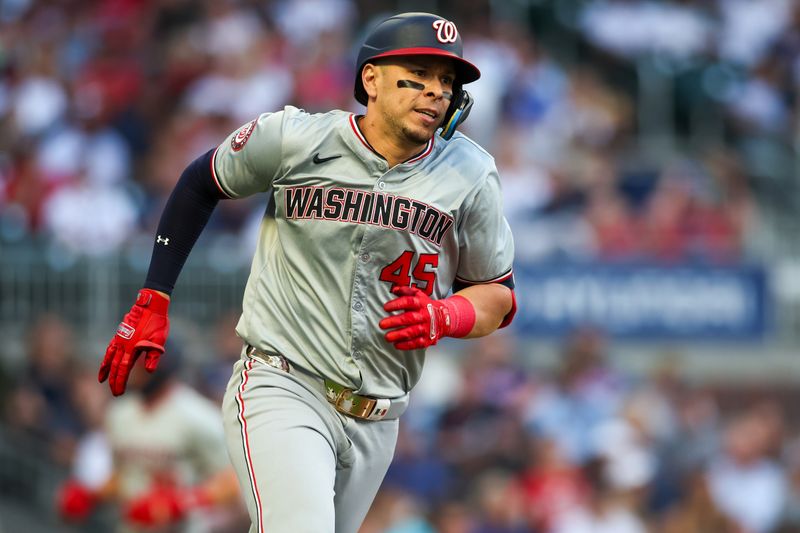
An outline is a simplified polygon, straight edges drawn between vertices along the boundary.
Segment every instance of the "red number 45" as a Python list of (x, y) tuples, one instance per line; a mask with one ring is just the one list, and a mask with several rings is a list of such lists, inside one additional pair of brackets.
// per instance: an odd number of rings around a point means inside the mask
[[(436, 278), (436, 270), (439, 258), (437, 254), (420, 254), (417, 262), (412, 271), (412, 261), (415, 255), (413, 251), (404, 251), (400, 256), (382, 269), (379, 280), (391, 283), (392, 287), (399, 286), (413, 286), (418, 288), (430, 296), (432, 294)], [(412, 285), (412, 276), (416, 282)], [(430, 265), (431, 269), (427, 270)]]

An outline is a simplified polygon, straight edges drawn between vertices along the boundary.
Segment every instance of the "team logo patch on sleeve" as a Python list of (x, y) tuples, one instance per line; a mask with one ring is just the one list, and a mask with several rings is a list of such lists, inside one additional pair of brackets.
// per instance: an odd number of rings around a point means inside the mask
[(256, 126), (257, 118), (241, 128), (236, 134), (231, 141), (231, 147), (233, 151), (240, 151), (245, 145), (249, 139)]

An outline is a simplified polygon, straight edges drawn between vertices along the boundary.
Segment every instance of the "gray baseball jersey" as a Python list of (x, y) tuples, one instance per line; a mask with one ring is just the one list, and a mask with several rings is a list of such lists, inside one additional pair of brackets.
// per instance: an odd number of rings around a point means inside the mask
[(368, 395), (387, 398), (403, 396), (419, 381), (425, 350), (401, 351), (386, 342), (378, 324), (393, 285), (414, 285), (436, 298), (444, 298), (453, 287), (490, 282), (512, 283), (513, 240), (502, 210), (500, 186), (493, 158), (470, 139), (458, 133), (448, 141), (435, 136), (420, 154), (392, 168), (369, 145), (359, 129), (355, 115), (341, 111), (313, 115), (288, 105), (283, 111), (265, 114), (236, 131), (217, 148), (212, 163), (216, 183), (226, 195), (235, 198), (272, 190), (244, 296), (243, 312), (236, 331), (246, 342), (260, 349), (280, 353), (297, 365)]
[(195, 391), (183, 385), (178, 385), (154, 408), (147, 407), (137, 396), (126, 396), (111, 404), (106, 419), (106, 433), (114, 455), (114, 466), (119, 484), (120, 498), (125, 501), (140, 496), (153, 488), (156, 482), (171, 482), (183, 486), (193, 486), (228, 466), (228, 459), (225, 452), (224, 434), (219, 408)]
[[(112, 452), (120, 500), (125, 503), (144, 494), (159, 484), (173, 484), (184, 487), (190, 487), (201, 483), (209, 477), (229, 467), (225, 446), (225, 437), (219, 407), (187, 386), (177, 385), (154, 406), (146, 406), (139, 397), (128, 395), (112, 403), (106, 416), (105, 429)], [(205, 510), (196, 510), (181, 525), (170, 530), (195, 533), (208, 531), (206, 524), (208, 517)], [(134, 533), (144, 529), (120, 521), (116, 530), (120, 533)]]

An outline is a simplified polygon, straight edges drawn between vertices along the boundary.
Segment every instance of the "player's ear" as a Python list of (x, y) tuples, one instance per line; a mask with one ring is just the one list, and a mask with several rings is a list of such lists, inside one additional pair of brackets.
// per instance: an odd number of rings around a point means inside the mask
[(367, 63), (362, 70), (361, 77), (362, 75), (362, 82), (365, 91), (370, 99), (373, 99), (377, 97), (377, 82), (380, 75), (378, 66), (371, 63)]

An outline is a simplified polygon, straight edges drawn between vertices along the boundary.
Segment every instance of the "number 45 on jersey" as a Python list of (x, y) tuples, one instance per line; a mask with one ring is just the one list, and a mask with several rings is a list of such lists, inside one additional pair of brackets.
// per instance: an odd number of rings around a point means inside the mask
[[(439, 258), (437, 254), (419, 254), (419, 258), (412, 270), (412, 264), (415, 254), (413, 251), (407, 250), (389, 264), (382, 269), (379, 280), (392, 284), (392, 289), (396, 286), (412, 286), (421, 290), (430, 296), (432, 294), (436, 279), (436, 269), (438, 266)], [(415, 282), (412, 285), (412, 277)]]

